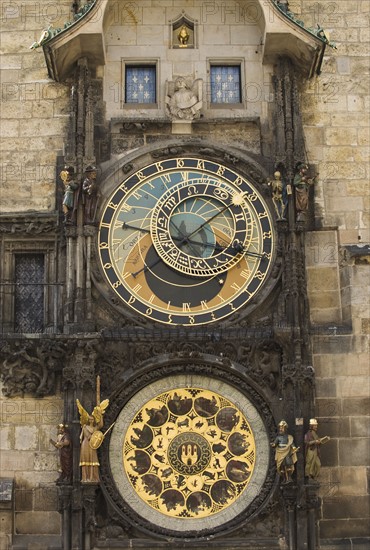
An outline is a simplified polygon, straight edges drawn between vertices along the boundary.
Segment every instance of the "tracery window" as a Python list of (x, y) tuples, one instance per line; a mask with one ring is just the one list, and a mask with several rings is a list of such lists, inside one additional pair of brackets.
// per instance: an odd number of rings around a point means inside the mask
[(15, 332), (30, 333), (42, 332), (44, 328), (44, 293), (45, 271), (45, 261), (44, 254), (15, 254), (14, 278), (15, 322)]
[(3, 235), (3, 240), (0, 244), (3, 252), (0, 256), (0, 333), (55, 333), (59, 331), (63, 321), (63, 300), (62, 283), (58, 281), (59, 262), (54, 240), (52, 234), (43, 239), (39, 234), (38, 238), (20, 235), (15, 236), (10, 232)]

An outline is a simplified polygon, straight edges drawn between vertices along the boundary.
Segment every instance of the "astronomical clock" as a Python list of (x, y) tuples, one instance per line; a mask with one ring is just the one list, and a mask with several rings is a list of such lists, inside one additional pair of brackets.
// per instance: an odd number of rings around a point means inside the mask
[(143, 167), (121, 183), (114, 191), (106, 204), (99, 227), (99, 252), (101, 265), (108, 283), (122, 302), (138, 313), (155, 322), (180, 326), (203, 325), (224, 319), (247, 304), (263, 286), (269, 274), (275, 251), (275, 241), (271, 218), (268, 207), (252, 183), (232, 169), (218, 163), (199, 158), (173, 158)]
[[(107, 499), (117, 511), (147, 533), (182, 539), (196, 539), (234, 530), (264, 504), (274, 483), (275, 472), (271, 465), (270, 441), (272, 428), (271, 414), (255, 384), (247, 382), (238, 366), (229, 372), (220, 358), (204, 353), (197, 357), (165, 354), (147, 362), (142, 370), (113, 392), (108, 420), (115, 423), (108, 444), (104, 447), (101, 473)], [(98, 253), (103, 279), (120, 310), (129, 312), (147, 326), (162, 327), (168, 331), (171, 339), (172, 330), (198, 331), (219, 326), (258, 298), (260, 292), (268, 283), (276, 255), (276, 237), (270, 209), (261, 192), (251, 180), (231, 166), (190, 154), (145, 164), (109, 188), (101, 212), (98, 231)]]

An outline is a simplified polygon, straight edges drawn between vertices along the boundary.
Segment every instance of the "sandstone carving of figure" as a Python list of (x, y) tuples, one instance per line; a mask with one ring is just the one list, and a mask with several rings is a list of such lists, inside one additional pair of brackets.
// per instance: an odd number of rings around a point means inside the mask
[(80, 451), (81, 481), (86, 482), (99, 483), (99, 462), (97, 453), (97, 449), (105, 436), (100, 431), (103, 425), (103, 416), (109, 404), (109, 399), (104, 400), (99, 404), (95, 406), (91, 415), (85, 410), (77, 398), (77, 406), (79, 411), (81, 428), (80, 441), (81, 446)]
[(297, 461), (297, 451), (299, 450), (294, 443), (293, 436), (287, 433), (288, 425), (283, 419), (278, 426), (279, 432), (273, 443), (270, 444), (275, 450), (275, 460), (278, 473), (284, 478), (285, 483), (292, 482), (292, 475), (294, 471), (294, 466)]
[(297, 221), (301, 221), (305, 219), (306, 213), (308, 209), (309, 188), (314, 182), (313, 178), (308, 178), (307, 174), (308, 170), (308, 166), (304, 163), (298, 163), (297, 167), (297, 171), (294, 178), (293, 184), (295, 191), (295, 203), (296, 209)]
[(96, 214), (97, 207), (98, 193), (98, 188), (96, 180), (97, 176), (97, 170), (95, 166), (89, 165), (85, 170), (85, 178), (82, 185), (82, 189), (84, 210), (84, 223), (89, 224), (94, 223)]
[(202, 79), (196, 79), (190, 85), (185, 78), (181, 76), (176, 79), (175, 81), (167, 82), (166, 103), (167, 111), (172, 119), (187, 120), (192, 120), (200, 117), (200, 111), (202, 107)]
[(58, 424), (57, 440), (50, 439), (50, 443), (59, 450), (59, 456), (60, 464), (59, 471), (60, 475), (58, 481), (71, 482), (72, 480), (73, 453), (71, 437), (67, 425), (63, 424)]
[(312, 479), (316, 479), (320, 472), (321, 464), (320, 449), (321, 445), (325, 443), (331, 439), (327, 436), (320, 438), (317, 433), (318, 423), (316, 419), (310, 419), (309, 424), (309, 429), (305, 436), (304, 440), (305, 446), (305, 476)]
[(78, 183), (74, 179), (74, 168), (70, 166), (66, 166), (60, 173), (60, 176), (63, 182), (64, 188), (64, 193), (62, 206), (64, 217), (64, 223), (68, 225), (72, 223), (73, 219), (73, 212), (76, 207), (75, 192), (79, 187)]

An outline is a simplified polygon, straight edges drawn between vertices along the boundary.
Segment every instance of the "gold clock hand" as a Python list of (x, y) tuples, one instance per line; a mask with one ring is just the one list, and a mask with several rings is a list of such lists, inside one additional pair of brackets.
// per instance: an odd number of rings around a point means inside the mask
[[(230, 205), (226, 205), (207, 220), (204, 221), (199, 227), (192, 231), (189, 235), (184, 238), (184, 242), (190, 242), (188, 239), (203, 228), (204, 226), (208, 224), (225, 211), (230, 208), (231, 205), (235, 205), (237, 206), (241, 204), (241, 203), (244, 199), (244, 194), (238, 194), (233, 197), (232, 202)], [(181, 241), (179, 244), (182, 245)]]
[[(206, 242), (200, 242), (189, 239), (190, 236), (200, 230), (202, 226), (206, 223), (208, 223), (216, 217), (226, 209), (226, 207), (213, 216), (206, 222), (199, 227), (190, 234), (189, 237), (185, 237), (181, 231), (174, 223), (171, 219), (172, 224), (182, 237), (170, 237), (175, 241), (179, 241), (178, 245), (188, 243), (189, 245), (193, 244), (198, 246), (213, 247), (215, 251), (219, 252), (228, 248), (230, 246), (223, 247), (219, 245)], [(268, 258), (266, 253), (258, 253), (249, 251), (244, 249), (242, 243), (238, 242), (233, 246), (234, 250), (238, 253), (243, 253), (249, 256), (264, 259)], [(150, 233), (150, 229), (143, 228), (136, 226), (130, 225), (125, 222), (122, 224), (122, 228), (128, 228), (141, 231), (146, 233)], [(159, 263), (162, 259), (158, 259), (158, 260), (149, 266), (145, 266), (138, 271), (132, 274), (134, 278), (143, 271), (145, 272), (153, 267)], [(190, 248), (195, 252), (193, 247)]]

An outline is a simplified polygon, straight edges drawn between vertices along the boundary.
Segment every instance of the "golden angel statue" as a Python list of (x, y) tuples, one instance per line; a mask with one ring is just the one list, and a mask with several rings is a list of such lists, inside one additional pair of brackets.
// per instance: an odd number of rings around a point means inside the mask
[[(103, 427), (103, 417), (110, 401), (106, 399), (100, 402), (100, 398), (97, 398), (97, 403), (91, 415), (86, 411), (78, 399), (76, 400), (78, 409), (80, 416), (81, 431), (80, 438), (80, 452), (81, 480), (82, 482), (99, 483), (99, 465), (97, 450), (102, 443), (107, 432), (103, 433), (99, 430)], [(99, 391), (96, 392), (99, 396)]]

